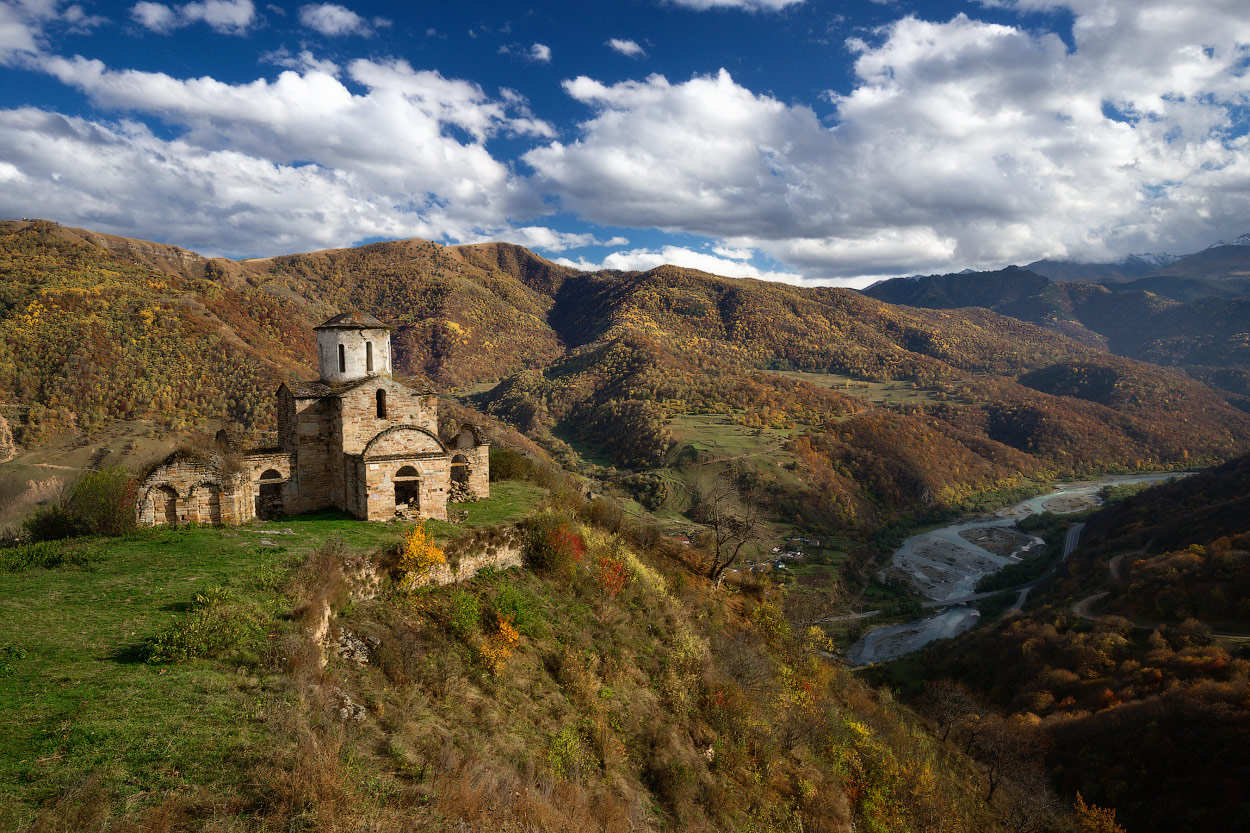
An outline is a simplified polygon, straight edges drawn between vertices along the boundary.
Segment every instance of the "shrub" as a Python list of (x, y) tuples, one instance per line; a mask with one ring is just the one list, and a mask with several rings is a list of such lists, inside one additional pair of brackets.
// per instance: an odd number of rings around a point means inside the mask
[(535, 570), (554, 572), (563, 572), (581, 563), (585, 555), (586, 547), (583, 538), (573, 528), (569, 518), (560, 514), (548, 513), (534, 518), (530, 523), (526, 556), (528, 565)]
[(84, 566), (90, 562), (90, 556), (85, 552), (57, 541), (37, 541), (12, 547), (0, 548), (0, 569), (11, 572), (15, 572), (38, 567), (49, 568), (64, 566)]
[(499, 617), (507, 619), (522, 633), (531, 638), (539, 638), (543, 632), (543, 616), (536, 599), (522, 589), (511, 583), (503, 583), (493, 602), (494, 609)]
[(479, 658), (483, 666), (493, 675), (497, 675), (502, 672), (508, 660), (519, 641), (519, 634), (510, 620), (498, 615), (496, 632), (486, 639), (479, 647)]
[(264, 619), (258, 611), (240, 602), (234, 594), (221, 586), (212, 586), (195, 595), (192, 610), (183, 616), (169, 629), (153, 638), (148, 644), (147, 659), (149, 663), (179, 662), (196, 658), (225, 657), (252, 659), (251, 643), (255, 641), (263, 630)]
[(451, 597), (451, 610), (449, 620), (449, 629), (456, 635), (463, 639), (468, 638), (479, 630), (481, 616), (479, 602), (476, 596), (462, 591), (458, 591)]
[(33, 541), (39, 542), (60, 540), (81, 534), (81, 529), (75, 517), (60, 503), (39, 507), (21, 523), (23, 528)]
[(410, 590), (424, 583), (430, 574), (433, 567), (446, 563), (446, 557), (443, 550), (435, 546), (429, 537), (424, 523), (413, 525), (402, 546), (399, 561), (400, 584), (403, 589)]
[(593, 761), (584, 746), (577, 726), (566, 726), (553, 736), (549, 744), (547, 757), (552, 773), (560, 780), (580, 780), (582, 773), (592, 765)]
[(600, 557), (597, 562), (598, 581), (603, 591), (610, 596), (617, 596), (628, 583), (630, 578), (628, 570), (623, 560), (607, 555)]
[(513, 449), (500, 446), (491, 446), (489, 453), (489, 478), (492, 482), (506, 480), (526, 480), (531, 479), (535, 466), (533, 462), (522, 454)]
[(110, 535), (120, 535), (135, 528), (135, 506), (138, 484), (132, 472), (124, 466), (116, 465), (99, 471), (87, 472), (76, 485), (68, 503), (69, 511), (81, 529), (89, 534)]

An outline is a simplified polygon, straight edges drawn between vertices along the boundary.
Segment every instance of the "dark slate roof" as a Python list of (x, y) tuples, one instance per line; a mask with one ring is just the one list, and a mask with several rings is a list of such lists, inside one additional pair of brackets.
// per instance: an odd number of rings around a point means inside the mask
[[(347, 382), (329, 383), (318, 381), (309, 381), (289, 380), (284, 383), (292, 393), (296, 399), (311, 399), (340, 396), (360, 386), (374, 382), (380, 378), (387, 378), (376, 376), (368, 376)], [(415, 385), (393, 380), (397, 383), (419, 394), (432, 394), (435, 392), (427, 385)]]
[(365, 313), (346, 312), (335, 315), (315, 328), (315, 330), (328, 329), (392, 329), (389, 325), (383, 323), (373, 316)]

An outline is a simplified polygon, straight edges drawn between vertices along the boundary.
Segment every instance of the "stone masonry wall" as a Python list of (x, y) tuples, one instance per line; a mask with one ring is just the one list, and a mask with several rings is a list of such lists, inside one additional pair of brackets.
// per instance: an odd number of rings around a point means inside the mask
[[(329, 383), (354, 380), (368, 375), (391, 375), (390, 339), (389, 331), (385, 329), (329, 329), (317, 331), (320, 378)], [(372, 343), (373, 371), (367, 369), (366, 342)], [(338, 346), (344, 346), (345, 370), (340, 370)]]
[(418, 517), (447, 520), (446, 506), (450, 467), (448, 456), (390, 457), (383, 460), (364, 459), (367, 496), (366, 517), (370, 520), (388, 520), (396, 516), (396, 497), (394, 477), (402, 467), (411, 466), (417, 470), (419, 477)]
[(319, 399), (296, 399), (296, 421), (294, 433), (296, 440), (296, 468), (293, 474), (293, 493), (285, 511), (294, 514), (326, 508), (335, 505), (334, 499), (332, 461), (341, 456), (331, 451), (334, 417), (331, 402)]
[[(341, 395), (338, 418), (342, 437), (342, 452), (354, 454), (362, 453), (370, 440), (386, 429), (401, 425), (415, 425), (437, 435), (437, 406), (435, 397), (415, 391), (387, 377), (378, 377)], [(377, 393), (380, 389), (386, 393), (386, 417), (377, 417)]]
[[(152, 471), (141, 486), (136, 507), (136, 522), (139, 526), (182, 525), (194, 523), (207, 525), (237, 524), (250, 519), (247, 479), (240, 473), (222, 473), (219, 460), (208, 457), (176, 456), (165, 464)], [(172, 501), (173, 519), (167, 516), (168, 501)]]

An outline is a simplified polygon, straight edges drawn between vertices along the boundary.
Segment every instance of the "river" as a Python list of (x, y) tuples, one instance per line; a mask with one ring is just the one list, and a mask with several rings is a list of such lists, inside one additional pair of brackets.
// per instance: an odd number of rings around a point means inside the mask
[(906, 539), (891, 558), (891, 566), (880, 572), (879, 577), (890, 571), (905, 576), (919, 593), (931, 600), (926, 606), (948, 605), (940, 613), (910, 622), (871, 629), (846, 652), (846, 661), (852, 665), (864, 665), (892, 660), (914, 651), (935, 640), (952, 637), (972, 628), (978, 622), (979, 612), (969, 604), (950, 603), (955, 600), (971, 599), (978, 580), (1022, 559), (1045, 544), (1040, 539), (1013, 529), (1020, 518), (1047, 510), (1059, 515), (1079, 512), (1101, 504), (1096, 492), (1109, 485), (1158, 482), (1180, 476), (1177, 472), (1160, 474), (1112, 476), (1097, 480), (1059, 484), (1050, 492), (1001, 509), (993, 514), (959, 521)]

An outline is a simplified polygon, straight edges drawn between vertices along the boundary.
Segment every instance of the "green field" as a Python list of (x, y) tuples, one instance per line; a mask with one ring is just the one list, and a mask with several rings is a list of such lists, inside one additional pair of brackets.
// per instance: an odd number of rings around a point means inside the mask
[[(368, 523), (327, 512), (232, 528), (145, 529), (117, 538), (80, 538), (61, 543), (88, 558), (87, 566), (0, 573), (0, 830), (29, 823), (37, 809), (69, 794), (98, 793), (100, 813), (121, 802), (131, 810), (147, 805), (149, 797), (209, 788), (224, 801), (246, 801), (253, 790), (248, 773), (273, 759), (282, 727), (274, 723), (292, 694), (270, 648), (293, 628), (292, 601), (282, 594), (285, 575), (306, 553), (338, 537), (354, 552), (366, 553), (397, 545), (410, 525)], [(198, 605), (197, 596), (229, 599), (241, 622), (230, 651), (214, 660), (149, 663), (152, 640), (188, 626)], [(532, 511), (543, 491), (528, 483), (492, 483), (492, 499), (452, 507), (468, 510), (467, 526), (514, 522)]]
[(919, 387), (910, 381), (892, 380), (882, 382), (857, 379), (841, 374), (786, 370), (768, 370), (767, 372), (822, 387), (829, 388), (846, 395), (853, 396), (881, 405), (917, 404), (944, 401), (940, 391), (931, 388)]

